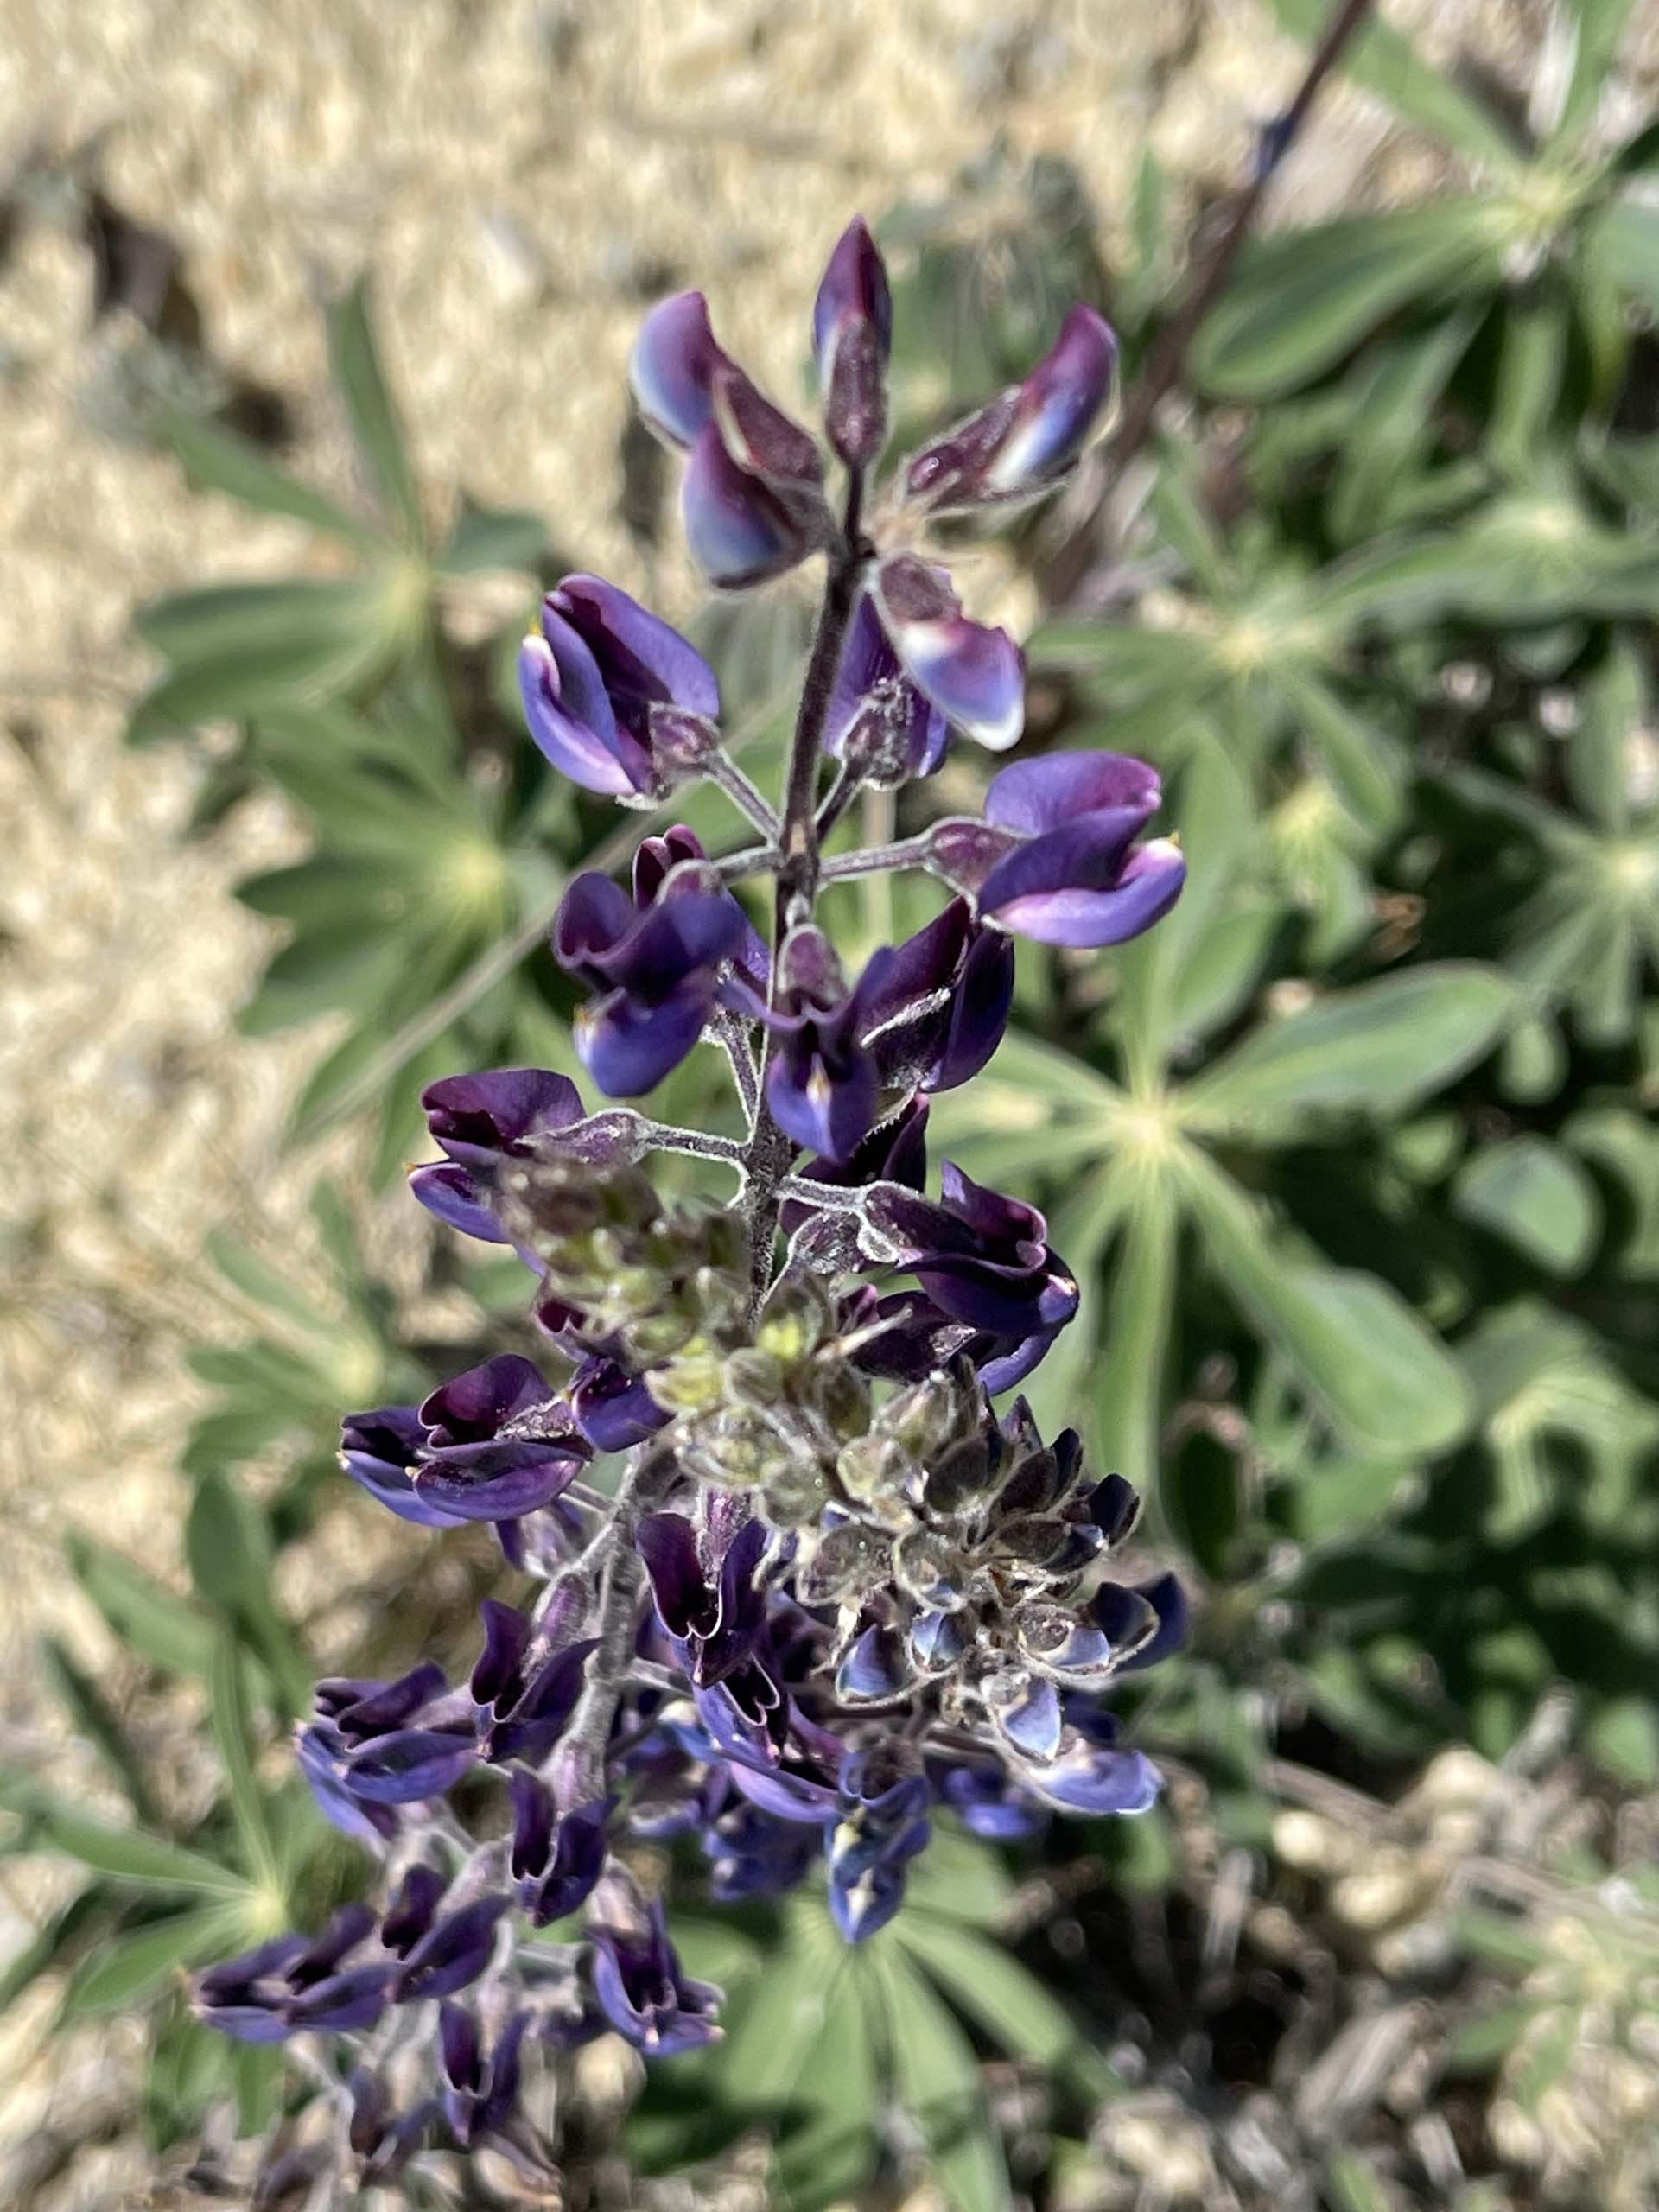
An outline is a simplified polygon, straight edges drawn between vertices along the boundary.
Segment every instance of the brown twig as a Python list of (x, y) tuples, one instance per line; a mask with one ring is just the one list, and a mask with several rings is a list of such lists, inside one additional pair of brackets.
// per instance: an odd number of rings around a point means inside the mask
[(1251, 181), (1237, 194), (1223, 230), (1201, 264), (1194, 268), (1178, 308), (1160, 333), (1127, 399), (1119, 423), (1095, 462), (1090, 494), (1071, 530), (1046, 568), (1042, 582), (1049, 606), (1064, 607), (1079, 588), (1096, 554), (1096, 530), (1109, 491), (1147, 442), (1163, 399), (1179, 381), (1191, 341), (1226, 286), (1268, 189), (1294, 145), (1320, 90), (1370, 10), (1372, 0), (1338, 0), (1295, 94), (1262, 144)]

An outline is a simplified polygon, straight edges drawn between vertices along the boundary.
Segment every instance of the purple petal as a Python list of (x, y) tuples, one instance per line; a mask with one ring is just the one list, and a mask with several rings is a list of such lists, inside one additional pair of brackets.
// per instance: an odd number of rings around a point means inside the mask
[(655, 1402), (645, 1376), (633, 1376), (614, 1361), (601, 1357), (589, 1359), (573, 1378), (569, 1392), (570, 1402), (580, 1428), (598, 1452), (626, 1451), (661, 1428), (671, 1416)]
[(707, 1583), (692, 1523), (679, 1514), (662, 1512), (642, 1516), (636, 1533), (636, 1547), (646, 1569), (658, 1616), (668, 1636), (680, 1642), (695, 1633), (711, 1633), (717, 1619), (717, 1599)]
[(652, 703), (672, 706), (712, 721), (721, 715), (721, 696), (717, 679), (708, 662), (680, 632), (611, 582), (580, 572), (565, 577), (548, 600), (585, 642), (600, 671), (610, 702), (619, 719), (638, 736), (643, 734), (646, 710)]
[(876, 572), (875, 589), (882, 621), (906, 674), (950, 721), (992, 751), (1003, 751), (1017, 742), (1023, 728), (1025, 663), (1022, 652), (1005, 631), (976, 624), (963, 616), (957, 596), (938, 572), (914, 555), (899, 554), (883, 562)]
[(431, 1136), (450, 1160), (481, 1171), (490, 1170), (500, 1155), (531, 1135), (564, 1128), (582, 1118), (583, 1109), (576, 1087), (565, 1077), (543, 1069), (514, 1068), (450, 1077), (429, 1085), (422, 1093), (422, 1105)]
[(399, 2003), (448, 1996), (476, 1980), (488, 1964), (493, 1947), (495, 1926), (510, 1903), (505, 1896), (486, 1897), (436, 1923), (410, 1955), (397, 1979), (396, 1995)]
[(1118, 346), (1109, 327), (1094, 309), (1079, 303), (1071, 310), (1053, 347), (1020, 386), (1013, 419), (984, 476), (984, 493), (994, 499), (1019, 498), (1053, 482), (1076, 463), (1111, 397), (1116, 378)]
[[(1094, 950), (1128, 940), (1148, 930), (1173, 907), (1184, 887), (1187, 864), (1173, 840), (1155, 840), (1134, 850), (1110, 887), (1025, 888), (1025, 884), (1046, 871), (1041, 849), (1058, 841), (1054, 839), (1042, 839), (1001, 865), (987, 886), (994, 903), (981, 903), (1000, 926), (1039, 942)], [(1030, 861), (1029, 874), (1020, 868), (1022, 861)]]
[(352, 1794), (372, 1804), (401, 1804), (445, 1795), (470, 1771), (476, 1756), (471, 1736), (462, 1737), (449, 1730), (410, 1729), (378, 1738), (352, 1755), (346, 1764), (346, 1785)]
[(409, 1191), (425, 1209), (447, 1225), (480, 1241), (499, 1243), (510, 1241), (498, 1224), (475, 1177), (468, 1169), (450, 1160), (419, 1166), (407, 1176)]
[(575, 1027), (575, 1043), (583, 1063), (601, 1090), (611, 1097), (635, 1097), (649, 1092), (679, 1065), (699, 1041), (711, 1010), (712, 997), (694, 978), (677, 995), (654, 1006), (643, 1005), (619, 991), (597, 1006), (579, 1012)]
[(451, 1379), (429, 1395), (418, 1409), (429, 1446), (441, 1446), (493, 1438), (504, 1422), (535, 1407), (556, 1405), (555, 1395), (533, 1363), (518, 1354), (498, 1355)]
[[(639, 741), (620, 729), (589, 652), (574, 632), (558, 622), (551, 637), (530, 632), (521, 645), (518, 662), (520, 691), (530, 734), (540, 751), (556, 768), (582, 787), (611, 797), (629, 797), (652, 788), (656, 777), (649, 755)], [(544, 615), (544, 624), (553, 626), (556, 619)]]
[(1060, 753), (1015, 763), (999, 772), (988, 786), (983, 810), (986, 822), (1032, 836), (1068, 825), (1080, 815), (1133, 810), (1139, 815), (1137, 828), (1157, 810), (1162, 800), (1161, 779), (1152, 766), (1131, 757), (1096, 751)]
[(805, 1148), (834, 1161), (846, 1160), (870, 1132), (880, 1094), (876, 1063), (868, 1052), (855, 1047), (834, 1070), (820, 1052), (801, 1053), (786, 1046), (773, 1056), (767, 1073), (766, 1098), (774, 1119), (785, 1134)]
[(654, 430), (674, 444), (689, 448), (712, 419), (711, 388), (714, 372), (728, 358), (714, 339), (704, 295), (691, 290), (664, 300), (649, 313), (639, 334), (630, 364), (630, 384), (642, 414)]
[(499, 1599), (485, 1599), (479, 1607), (485, 1630), (485, 1644), (470, 1677), (469, 1688), (474, 1705), (493, 1707), (520, 1687), (523, 1663), (531, 1641), (531, 1624), (526, 1614)]
[(992, 1707), (992, 1719), (1000, 1734), (1017, 1751), (1033, 1758), (1051, 1759), (1059, 1749), (1062, 1732), (1062, 1714), (1058, 1691), (1051, 1681), (1028, 1680), (1012, 1698)]
[(1131, 1815), (1148, 1810), (1160, 1794), (1162, 1781), (1153, 1764), (1140, 1751), (1096, 1748), (1079, 1739), (1054, 1763), (1025, 1768), (1023, 1778), (1042, 1799), (1064, 1810), (1094, 1815)]
[(763, 482), (734, 461), (712, 422), (698, 435), (682, 486), (682, 510), (689, 550), (696, 564), (716, 588), (741, 589), (767, 581), (799, 563), (809, 549), (808, 536)]
[(829, 259), (814, 302), (813, 322), (815, 350), (826, 385), (830, 376), (829, 359), (838, 328), (856, 317), (873, 324), (885, 350), (892, 340), (892, 300), (885, 264), (864, 218), (859, 214), (845, 227)]

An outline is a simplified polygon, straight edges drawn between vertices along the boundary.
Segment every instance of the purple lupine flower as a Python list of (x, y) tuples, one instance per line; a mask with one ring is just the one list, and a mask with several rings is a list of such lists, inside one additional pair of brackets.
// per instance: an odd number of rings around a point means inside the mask
[(1150, 928), (1175, 903), (1185, 879), (1185, 862), (1178, 845), (1170, 838), (1134, 842), (1162, 801), (1158, 772), (1142, 762), (1109, 753), (1073, 753), (1017, 763), (998, 773), (988, 789), (983, 823), (941, 823), (930, 838), (931, 865), (974, 897), (979, 912), (1003, 928), (1046, 943), (1090, 949), (1122, 942)]
[(550, 1504), (568, 1487), (592, 1452), (567, 1403), (550, 1390), (532, 1363), (518, 1355), (499, 1355), (440, 1387), (418, 1408), (426, 1437), (411, 1478), (416, 1496), (461, 1520), (512, 1521)]
[(494, 1599), (485, 1599), (480, 1607), (486, 1630), (486, 1643), (470, 1678), (470, 1694), (475, 1711), (479, 1756), (493, 1764), (515, 1760), (538, 1766), (561, 1737), (580, 1697), (587, 1659), (598, 1646), (592, 1637), (559, 1644), (518, 1610)]
[(934, 515), (1005, 505), (1041, 495), (1060, 482), (1075, 466), (1108, 408), (1116, 378), (1117, 347), (1111, 330), (1095, 310), (1081, 303), (1072, 308), (1052, 350), (1021, 384), (1012, 386), (912, 458), (902, 471), (903, 495), (907, 502)]
[(607, 1851), (607, 1827), (614, 1800), (579, 1806), (563, 1815), (550, 1789), (528, 1769), (514, 1766), (508, 1777), (514, 1824), (508, 1869), (518, 1885), (518, 1900), (535, 1926), (543, 1927), (575, 1911), (589, 1897), (602, 1872)]
[(824, 747), (833, 757), (851, 762), (877, 788), (893, 788), (912, 778), (933, 774), (949, 750), (950, 728), (945, 714), (906, 676), (872, 597), (867, 593), (859, 597), (839, 662), (825, 721)]
[(766, 1018), (778, 1043), (766, 1073), (766, 1098), (775, 1121), (798, 1143), (831, 1160), (846, 1159), (862, 1141), (874, 1122), (880, 1087), (876, 1062), (861, 1043), (865, 990), (878, 988), (889, 953), (874, 954), (857, 989), (849, 991), (834, 946), (822, 930), (807, 924), (790, 931), (779, 952), (777, 1002)]
[(395, 1972), (393, 1995), (399, 2004), (448, 1997), (478, 1979), (488, 1965), (494, 1948), (497, 1926), (511, 1902), (504, 1894), (487, 1894), (437, 1917), (411, 1947)]
[(636, 1545), (647, 1572), (658, 1618), (676, 1658), (695, 1687), (704, 1689), (730, 1675), (752, 1653), (766, 1624), (766, 1598), (753, 1578), (767, 1541), (766, 1524), (754, 1517), (733, 1529), (726, 1518), (710, 1529), (701, 1544), (694, 1524), (679, 1514), (663, 1512), (642, 1517), (636, 1533)]
[(507, 2018), (486, 2057), (478, 2022), (464, 2007), (446, 1999), (440, 2006), (439, 2046), (443, 2082), (442, 2109), (455, 2143), (464, 2150), (506, 2126), (514, 2115), (521, 2078), (522, 2046), (532, 2019), (528, 2011), (517, 2010)]
[(1039, 1210), (974, 1184), (954, 1163), (944, 1164), (941, 1204), (892, 1186), (872, 1193), (868, 1210), (871, 1225), (897, 1249), (886, 1263), (913, 1268), (925, 1296), (940, 1315), (1010, 1349), (994, 1352), (1003, 1377), (986, 1387), (998, 1389), (1016, 1377), (1007, 1371), (1023, 1358), (1027, 1373), (1077, 1311), (1080, 1294), (1075, 1278), (1046, 1242), (1046, 1223)]
[(660, 1900), (645, 1904), (630, 1878), (608, 1875), (590, 1910), (587, 1930), (591, 1949), (591, 1970), (594, 1997), (608, 2024), (632, 2045), (652, 2056), (666, 2056), (707, 2044), (721, 2033), (714, 2017), (722, 1993), (714, 1986), (684, 1977), (669, 1936)]
[(428, 1528), (460, 1526), (465, 1516), (416, 1491), (413, 1478), (416, 1459), (425, 1441), (425, 1428), (415, 1407), (388, 1407), (347, 1416), (342, 1424), (339, 1464), (360, 1486), (400, 1518)]
[(654, 1087), (691, 1052), (715, 1007), (724, 969), (749, 951), (753, 933), (739, 904), (702, 858), (701, 846), (689, 830), (676, 828), (664, 840), (648, 840), (637, 856), (632, 898), (607, 876), (591, 871), (577, 876), (565, 894), (555, 922), (552, 947), (560, 963), (600, 996), (575, 1017), (576, 1047), (602, 1090), (613, 1096), (637, 1096)]
[[(1177, 1575), (1168, 1573), (1145, 1585), (1128, 1586), (1109, 1582), (1102, 1585), (1090, 1605), (1092, 1620), (1125, 1651), (1119, 1672), (1143, 1671), (1183, 1647), (1189, 1631), (1189, 1605), (1186, 1593)], [(1154, 1624), (1147, 1630), (1142, 1608), (1152, 1613)], [(1132, 1624), (1135, 1642), (1129, 1647)]]
[(880, 969), (860, 985), (861, 1041), (874, 1056), (883, 1085), (936, 1094), (966, 1083), (988, 1063), (1001, 1041), (1012, 1007), (1015, 969), (1012, 945), (1003, 934), (977, 924), (966, 899), (953, 899), (934, 920), (888, 951)]
[(671, 781), (653, 750), (653, 719), (664, 709), (712, 722), (721, 712), (718, 683), (707, 662), (681, 634), (613, 585), (592, 575), (570, 575), (543, 600), (540, 629), (524, 639), (518, 663), (520, 686), (530, 733), (548, 760), (582, 787), (626, 801), (660, 798)]
[(969, 1833), (993, 1842), (1026, 1841), (1040, 1834), (1048, 1823), (1048, 1809), (1020, 1785), (1000, 1758), (963, 1756), (929, 1760), (930, 1777), (938, 1796), (958, 1818)]
[(701, 1831), (701, 1843), (708, 1859), (710, 1896), (717, 1902), (728, 1904), (756, 1896), (772, 1896), (796, 1886), (807, 1874), (820, 1854), (820, 1840), (814, 1825), (779, 1818), (738, 1795), (729, 1795), (728, 1777), (721, 1777), (720, 1791), (726, 1802), (704, 1822)]
[(1044, 1802), (1065, 1812), (1097, 1816), (1133, 1815), (1149, 1810), (1160, 1794), (1162, 1777), (1144, 1753), (1118, 1746), (1109, 1738), (1109, 1716), (1105, 1716), (1090, 1734), (1070, 1724), (1064, 1728), (1052, 1758), (1024, 1762), (1020, 1770), (1021, 1783)]
[(383, 2012), (391, 1993), (392, 1968), (380, 1961), (350, 1963), (377, 1924), (372, 1909), (358, 1904), (340, 1909), (315, 1939), (287, 1936), (199, 1974), (194, 1986), (193, 2005), (198, 2018), (240, 2041), (276, 2043), (302, 2029), (341, 2030), (371, 2027)]
[(924, 1775), (896, 1748), (887, 1745), (847, 1753), (841, 1764), (836, 1818), (825, 1833), (830, 1909), (843, 1937), (849, 1942), (861, 1942), (887, 1924), (902, 1903), (907, 1865), (930, 1841), (929, 1789)]
[(406, 1871), (380, 1919), (380, 1938), (383, 1947), (400, 1960), (406, 1958), (430, 1930), (448, 1885), (445, 1877), (432, 1866), (418, 1861)]
[(681, 497), (689, 550), (712, 583), (721, 588), (741, 588), (779, 575), (798, 563), (822, 537), (827, 519), (822, 496), (822, 461), (810, 435), (764, 397), (714, 339), (703, 295), (693, 291), (664, 301), (646, 317), (631, 362), (631, 381), (644, 418), (658, 435), (690, 455)]
[(1024, 727), (1025, 655), (1005, 630), (975, 623), (964, 615), (947, 574), (912, 553), (890, 554), (876, 568), (873, 589), (880, 619), (906, 677), (950, 723), (992, 751), (1005, 751), (1018, 741)]
[(405, 1807), (444, 1796), (471, 1770), (476, 1758), (469, 1701), (449, 1693), (442, 1668), (427, 1661), (391, 1682), (326, 1680), (315, 1688), (315, 1719), (299, 1736), (301, 1764), (325, 1814), (341, 1826), (344, 1806), (357, 1807), (380, 1833), (389, 1833), (378, 1817), (381, 1808)]
[(507, 1242), (488, 1205), (490, 1181), (501, 1160), (531, 1155), (537, 1138), (570, 1127), (583, 1117), (582, 1101), (574, 1084), (553, 1071), (537, 1069), (502, 1069), (476, 1075), (447, 1077), (426, 1087), (421, 1096), (429, 1130), (447, 1159), (411, 1170), (409, 1179), (410, 1192), (430, 1212), (461, 1233), (488, 1242)]
[(830, 256), (814, 303), (813, 329), (826, 432), (833, 449), (849, 467), (867, 467), (879, 457), (887, 435), (886, 372), (891, 346), (892, 301), (885, 264), (863, 217), (858, 216), (846, 227)]
[(652, 1398), (645, 1376), (632, 1375), (615, 1360), (601, 1355), (587, 1357), (572, 1379), (568, 1396), (579, 1428), (598, 1452), (627, 1451), (664, 1427), (672, 1416)]

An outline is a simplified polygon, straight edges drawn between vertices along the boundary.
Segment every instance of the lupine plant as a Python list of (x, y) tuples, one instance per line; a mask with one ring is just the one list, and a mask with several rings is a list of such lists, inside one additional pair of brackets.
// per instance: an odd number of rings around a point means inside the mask
[[(718, 854), (679, 824), (640, 841), (626, 887), (595, 871), (570, 883), (552, 929), (556, 959), (590, 994), (575, 1028), (582, 1063), (607, 1100), (641, 1098), (706, 1040), (725, 1055), (742, 1112), (741, 1136), (660, 1122), (626, 1103), (589, 1111), (568, 1077), (528, 1067), (443, 1077), (422, 1099), (438, 1159), (412, 1173), (414, 1196), (451, 1229), (519, 1255), (558, 1385), (531, 1358), (501, 1352), (412, 1404), (354, 1414), (343, 1425), (343, 1470), (397, 1516), (436, 1530), (491, 1522), (525, 1596), (484, 1601), (481, 1649), (464, 1683), (427, 1660), (396, 1679), (321, 1681), (296, 1755), (323, 1812), (381, 1861), (383, 1894), (198, 1976), (199, 2017), (255, 2045), (310, 2034), (345, 2042), (350, 2060), (322, 2062), (344, 2118), (338, 2155), (384, 2180), (434, 2143), (495, 2145), (534, 2175), (547, 2158), (519, 2111), (526, 2057), (613, 2030), (649, 2057), (671, 2057), (716, 2036), (720, 1991), (681, 1969), (663, 1910), (630, 1870), (628, 1839), (695, 1835), (721, 1900), (787, 1891), (823, 1868), (836, 1927), (856, 1944), (892, 1920), (941, 1808), (985, 1838), (1030, 1835), (1053, 1811), (1133, 1815), (1154, 1803), (1159, 1776), (1118, 1734), (1105, 1693), (1179, 1643), (1184, 1599), (1173, 1576), (1137, 1586), (1115, 1570), (1139, 1501), (1118, 1472), (1085, 1470), (1073, 1431), (1046, 1441), (1016, 1389), (1078, 1310), (1079, 1288), (1036, 1209), (944, 1165), (930, 1196), (925, 1140), (931, 1096), (973, 1081), (997, 1050), (1013, 1002), (1014, 938), (1090, 950), (1138, 937), (1176, 902), (1186, 865), (1173, 841), (1143, 837), (1161, 799), (1154, 772), (1098, 751), (1014, 763), (992, 779), (981, 813), (938, 819), (923, 836), (825, 854), (824, 839), (859, 797), (936, 772), (957, 734), (1002, 752), (1022, 734), (1025, 663), (1012, 637), (968, 615), (932, 546), (940, 521), (996, 521), (1064, 480), (1109, 405), (1116, 347), (1099, 315), (1077, 306), (1037, 367), (880, 482), (892, 304), (882, 257), (857, 219), (832, 253), (813, 310), (825, 435), (841, 476), (832, 499), (821, 448), (723, 352), (699, 292), (662, 302), (639, 337), (632, 381), (645, 418), (686, 461), (681, 499), (689, 546), (712, 585), (738, 590), (818, 560), (823, 594), (776, 806), (726, 748), (715, 672), (686, 639), (611, 582), (575, 574), (550, 592), (519, 662), (528, 729), (547, 760), (583, 789), (645, 808), (702, 779), (731, 800), (745, 840)], [(934, 918), (849, 975), (818, 905), (826, 887), (899, 868), (925, 872), (950, 894)], [(727, 1192), (662, 1187), (649, 1163), (677, 1154)], [(765, 935), (735, 887), (772, 881)]]

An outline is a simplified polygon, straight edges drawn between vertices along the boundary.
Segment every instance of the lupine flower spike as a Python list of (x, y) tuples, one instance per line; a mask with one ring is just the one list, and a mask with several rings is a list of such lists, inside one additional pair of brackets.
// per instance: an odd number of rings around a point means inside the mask
[[(1180, 1642), (1185, 1604), (1173, 1580), (1119, 1574), (1137, 1499), (1118, 1472), (1087, 1469), (1072, 1431), (1045, 1440), (1015, 1389), (1077, 1313), (1079, 1286), (1036, 1206), (926, 1160), (930, 1098), (974, 1080), (997, 1051), (1013, 1009), (1016, 938), (1073, 949), (1116, 945), (1153, 925), (1180, 894), (1185, 865), (1173, 841), (1147, 837), (1162, 795), (1149, 767), (1102, 752), (1023, 760), (994, 776), (980, 814), (939, 819), (925, 784), (958, 737), (1001, 753), (1022, 735), (1025, 664), (1014, 639), (966, 610), (927, 529), (940, 515), (995, 519), (1065, 480), (1110, 404), (1116, 348), (1092, 309), (1075, 308), (1032, 374), (874, 482), (887, 445), (893, 302), (880, 251), (859, 219), (832, 251), (810, 324), (828, 452), (721, 346), (702, 293), (683, 293), (647, 316), (631, 371), (645, 420), (683, 459), (683, 506), (692, 556), (722, 591), (821, 562), (823, 604), (779, 803), (759, 793), (726, 749), (716, 675), (687, 639), (610, 582), (575, 574), (548, 594), (519, 665), (530, 738), (583, 791), (657, 808), (682, 784), (709, 779), (744, 817), (724, 852), (677, 824), (640, 840), (627, 883), (590, 871), (570, 883), (551, 931), (554, 957), (586, 995), (574, 1032), (587, 1078), (605, 1100), (639, 1100), (707, 1041), (730, 1059), (742, 1136), (662, 1123), (634, 1106), (589, 1105), (566, 1073), (519, 1067), (449, 1076), (423, 1094), (435, 1158), (412, 1172), (412, 1192), (448, 1233), (515, 1250), (541, 1357), (503, 1351), (425, 1396), (346, 1417), (341, 1469), (424, 1543), (478, 1521), (498, 1530), (512, 1584), (484, 1602), (474, 1663), (460, 1677), (426, 1657), (399, 1676), (321, 1682), (296, 1758), (324, 1815), (381, 1865), (378, 1897), (198, 1976), (200, 2017), (245, 2041), (341, 2037), (340, 2196), (481, 2145), (544, 2177), (547, 2152), (527, 2137), (523, 2086), (552, 2054), (608, 2031), (658, 2060), (718, 2037), (720, 1993), (682, 1969), (667, 1901), (640, 1888), (637, 1843), (695, 1836), (718, 1900), (820, 1882), (841, 1936), (862, 1943), (903, 1910), (908, 1873), (943, 1819), (1002, 1842), (1029, 1837), (1055, 1814), (1132, 1815), (1154, 1802), (1160, 1777), (1109, 1708), (1114, 1686)], [(914, 934), (849, 964), (817, 906), (828, 881), (900, 867), (948, 887)], [(895, 844), (826, 855), (823, 842), (862, 789), (909, 795), (918, 826)], [(728, 1205), (665, 1196), (649, 1162), (679, 1150), (734, 1174)], [(743, 885), (774, 879), (764, 938)]]

